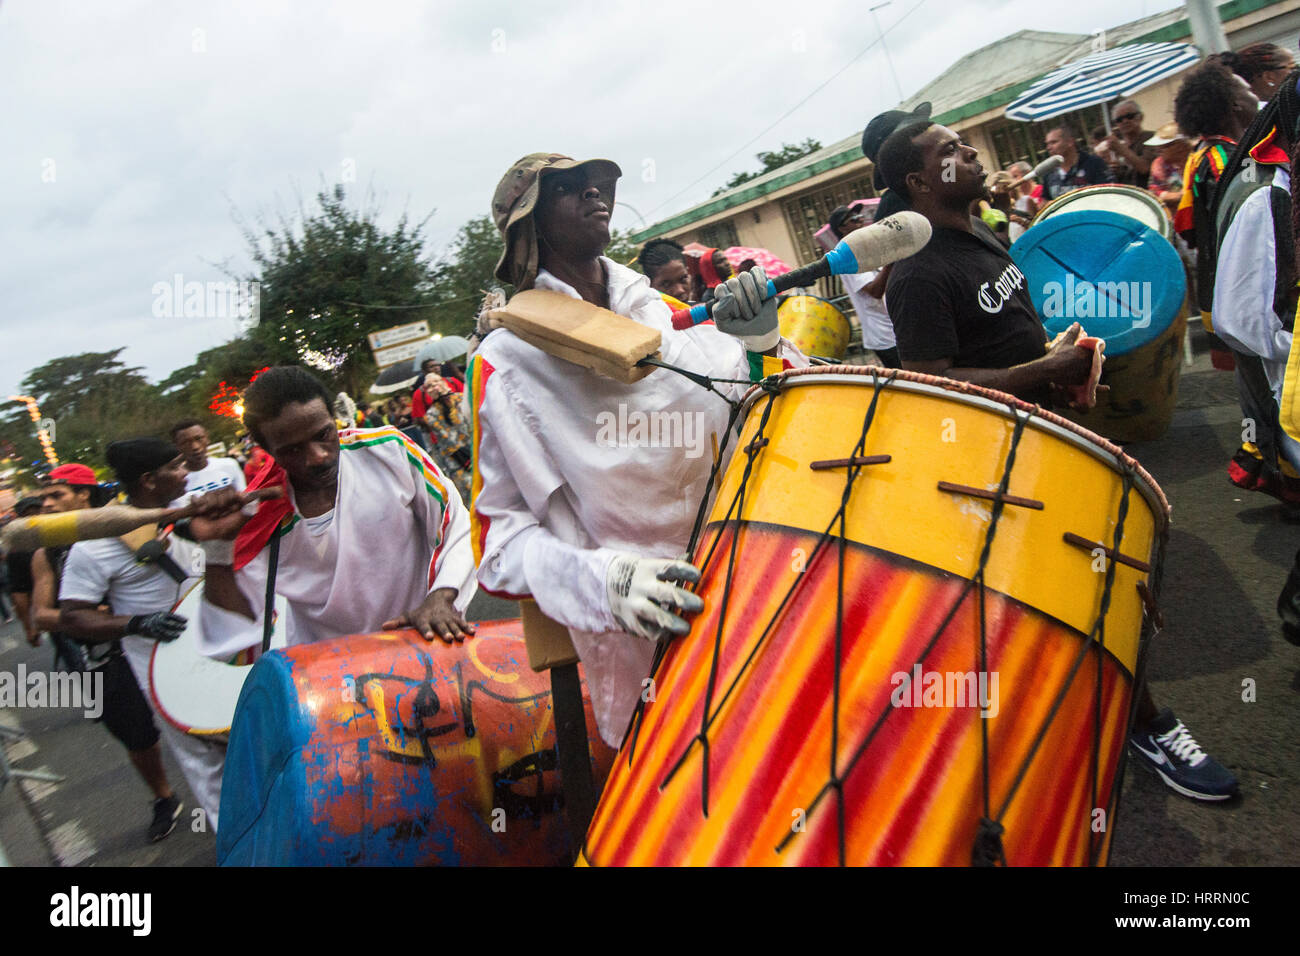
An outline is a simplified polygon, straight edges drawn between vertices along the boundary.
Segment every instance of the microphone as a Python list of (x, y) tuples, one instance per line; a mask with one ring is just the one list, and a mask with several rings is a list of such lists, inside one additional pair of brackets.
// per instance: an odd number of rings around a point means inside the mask
[[(769, 280), (765, 299), (792, 288), (810, 285), (820, 279), (833, 275), (855, 274), (876, 269), (919, 252), (931, 238), (931, 225), (925, 217), (913, 211), (904, 211), (852, 232), (818, 261)], [(673, 329), (682, 330), (709, 319), (715, 300), (672, 313)]]
[(1063, 164), (1063, 158), (1057, 155), (1050, 155), (1043, 161), (1036, 166), (1018, 182), (1039, 177), (1053, 170)]

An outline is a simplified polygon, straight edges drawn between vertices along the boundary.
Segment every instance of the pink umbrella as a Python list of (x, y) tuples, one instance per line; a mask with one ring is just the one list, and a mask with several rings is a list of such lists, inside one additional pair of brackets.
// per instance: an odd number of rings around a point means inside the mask
[(769, 278), (781, 275), (792, 271), (790, 267), (766, 249), (749, 247), (731, 247), (723, 251), (724, 255), (734, 269), (738, 269), (741, 263), (747, 260), (753, 260), (754, 264), (762, 267)]

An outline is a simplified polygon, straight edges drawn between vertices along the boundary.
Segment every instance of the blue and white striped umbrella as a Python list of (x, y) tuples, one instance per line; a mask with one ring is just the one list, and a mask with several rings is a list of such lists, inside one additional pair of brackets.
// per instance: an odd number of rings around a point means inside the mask
[(1133, 44), (1094, 54), (1059, 68), (1038, 81), (1008, 106), (1004, 114), (1009, 118), (1020, 121), (1038, 121), (1121, 97), (1127, 97), (1152, 84), (1177, 73), (1199, 62), (1202, 54), (1191, 44), (1161, 42)]

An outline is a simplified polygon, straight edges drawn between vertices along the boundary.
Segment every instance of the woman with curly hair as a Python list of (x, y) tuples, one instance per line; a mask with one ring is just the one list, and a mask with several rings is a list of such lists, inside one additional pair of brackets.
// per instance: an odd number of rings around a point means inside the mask
[(1182, 132), (1197, 142), (1185, 165), (1183, 179), (1185, 188), (1174, 218), (1175, 229), (1190, 247), (1197, 250), (1197, 298), (1206, 330), (1212, 332), (1211, 311), (1213, 291), (1216, 238), (1211, 209), (1215, 187), (1239, 138), (1258, 113), (1258, 102), (1242, 80), (1233, 75), (1217, 58), (1211, 57), (1186, 76), (1175, 97), (1174, 118)]

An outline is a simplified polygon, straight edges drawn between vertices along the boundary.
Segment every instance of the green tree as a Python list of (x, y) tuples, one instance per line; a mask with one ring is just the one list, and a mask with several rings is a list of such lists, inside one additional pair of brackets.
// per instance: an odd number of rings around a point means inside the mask
[(423, 231), (429, 217), (413, 224), (403, 215), (393, 229), (386, 231), (377, 223), (378, 210), (371, 206), (356, 211), (348, 206), (343, 186), (317, 194), (318, 210), (298, 223), (283, 221), (258, 233), (245, 230), (252, 257), (260, 271), (260, 318), (249, 337), (261, 347), (262, 365), (303, 362), (325, 372), (352, 395), (362, 394), (374, 369), (367, 338), (369, 333), (396, 324), (432, 318), (432, 309), (426, 305), (435, 289), (435, 271), (425, 255)]
[(186, 417), (202, 421), (213, 439), (231, 443), (243, 428), (237, 419), (215, 413), (210, 406), (223, 382), (242, 389), (255, 373), (269, 364), (264, 346), (249, 335), (243, 335), (214, 348), (199, 353), (194, 362), (173, 372), (157, 384), (157, 389), (169, 408), (172, 422)]
[[(76, 461), (96, 466), (105, 465), (104, 450), (113, 441), (129, 437), (163, 434), (173, 415), (157, 388), (148, 382), (139, 368), (127, 367), (119, 358), (125, 347), (102, 353), (86, 353), (54, 359), (29, 372), (20, 385), (24, 393), (36, 398), (43, 418), (52, 420), (55, 449), (61, 461)], [(0, 423), (0, 434), (12, 441), (28, 462), (42, 457), (33, 426), (25, 406), (12, 402)]]
[(481, 216), (470, 220), (461, 226), (447, 251), (437, 264), (431, 330), (445, 334), (468, 335), (473, 329), (476, 317), (485, 292), (494, 287), (501, 288), (510, 296), (514, 287), (495, 278), (495, 268), (504, 247), (495, 225), (489, 217)]
[(762, 167), (759, 171), (751, 172), (743, 171), (735, 174), (725, 184), (714, 191), (712, 195), (717, 195), (822, 149), (820, 142), (811, 137), (799, 144), (783, 144), (779, 150), (759, 152), (756, 156)]

